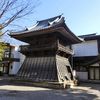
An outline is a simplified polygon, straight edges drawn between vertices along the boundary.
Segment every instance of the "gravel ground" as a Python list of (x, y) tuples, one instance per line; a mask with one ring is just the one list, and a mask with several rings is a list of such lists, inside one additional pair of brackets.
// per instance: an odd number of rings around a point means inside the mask
[(9, 85), (11, 84), (0, 84), (0, 100), (100, 100), (100, 84), (94, 84), (87, 83), (83, 84), (79, 85), (81, 86), (74, 87), (70, 89), (59, 90), (44, 88), (37, 87), (27, 86)]

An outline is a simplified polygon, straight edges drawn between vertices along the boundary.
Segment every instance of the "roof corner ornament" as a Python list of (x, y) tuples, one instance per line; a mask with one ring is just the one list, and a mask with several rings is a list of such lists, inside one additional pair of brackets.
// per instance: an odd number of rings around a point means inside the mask
[(30, 30), (36, 27), (39, 23), (39, 21), (37, 21), (37, 23), (31, 27), (26, 29)]
[(52, 21), (48, 21), (49, 25), (51, 26), (56, 23), (60, 22), (60, 20), (61, 20), (63, 16), (62, 15), (56, 18), (56, 19)]

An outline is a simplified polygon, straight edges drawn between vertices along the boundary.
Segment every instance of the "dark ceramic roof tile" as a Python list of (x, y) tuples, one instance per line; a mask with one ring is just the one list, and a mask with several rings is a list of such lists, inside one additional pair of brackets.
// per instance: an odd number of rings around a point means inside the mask
[(58, 16), (44, 20), (39, 21), (38, 20), (36, 24), (29, 28), (27, 28), (24, 30), (17, 32), (11, 32), (11, 35), (18, 34), (26, 33), (30, 32), (34, 32), (35, 31), (47, 29), (51, 27), (53, 27), (62, 22), (64, 22), (64, 17), (63, 17), (60, 15)]

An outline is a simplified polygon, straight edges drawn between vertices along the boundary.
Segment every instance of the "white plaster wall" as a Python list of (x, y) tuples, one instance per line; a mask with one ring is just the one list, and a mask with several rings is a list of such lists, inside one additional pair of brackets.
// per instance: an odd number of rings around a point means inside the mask
[(13, 62), (11, 66), (13, 67), (11, 68), (10, 66), (9, 74), (11, 75), (15, 75), (18, 71), (20, 64), (19, 62)]
[(20, 55), (20, 65), (18, 70), (19, 70), (23, 63), (25, 59), (25, 54), (24, 56), (21, 52)]
[(92, 41), (87, 41), (77, 44), (72, 45), (72, 49), (74, 50), (74, 56), (94, 56), (98, 55), (98, 51), (97, 40), (90, 40)]
[[(17, 73), (21, 66), (25, 58), (25, 56), (19, 52), (18, 53), (18, 49), (14, 48), (16, 49), (12, 50), (12, 57), (17, 58), (21, 59), (20, 60), (19, 62), (13, 62), (10, 67), (9, 72), (10, 75), (14, 75), (17, 74)], [(12, 69), (11, 67), (12, 65)]]
[(78, 79), (83, 80), (88, 80), (88, 72), (76, 72), (76, 76), (77, 74)]
[(95, 64), (90, 65), (93, 66), (97, 66), (95, 67), (99, 66), (99, 63), (95, 63)]

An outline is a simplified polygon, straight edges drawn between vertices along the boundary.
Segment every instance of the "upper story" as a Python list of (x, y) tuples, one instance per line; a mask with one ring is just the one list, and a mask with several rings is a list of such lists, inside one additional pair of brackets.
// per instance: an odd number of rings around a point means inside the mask
[(19, 61), (20, 57), (20, 53), (18, 51), (19, 47), (13, 46), (8, 43), (5, 43), (6, 47), (4, 51), (3, 58), (4, 63), (6, 61), (10, 62), (15, 61)]
[[(73, 53), (70, 49), (69, 45), (79, 43), (83, 41), (72, 32), (71, 31), (67, 26), (65, 23), (64, 17), (61, 16), (63, 15), (60, 15), (52, 18), (51, 18), (39, 21), (37, 21), (36, 25), (33, 26), (33, 27), (25, 29), (25, 30), (18, 32), (13, 32), (9, 35), (12, 37), (21, 41), (28, 43), (30, 45), (22, 46), (21, 47), (20, 52), (26, 55), (30, 56), (33, 55), (31, 54), (36, 55), (40, 53), (45, 55), (46, 51), (52, 51), (50, 50), (55, 51), (60, 51), (69, 55)], [(48, 53), (50, 52), (46, 52)], [(41, 52), (42, 51), (44, 52)]]
[(100, 35), (96, 35), (95, 33), (93, 34), (86, 35), (78, 36), (84, 39), (85, 40), (81, 43), (76, 44), (72, 45), (72, 49), (74, 50), (74, 56), (77, 57), (91, 56), (98, 56), (100, 53)]

